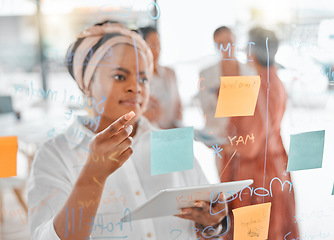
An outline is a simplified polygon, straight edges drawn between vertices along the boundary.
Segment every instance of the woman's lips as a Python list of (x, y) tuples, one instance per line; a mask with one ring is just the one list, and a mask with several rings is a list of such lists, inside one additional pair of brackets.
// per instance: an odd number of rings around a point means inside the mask
[(119, 102), (120, 104), (132, 107), (140, 107), (141, 104), (139, 100), (135, 99), (127, 99), (125, 100), (120, 100)]

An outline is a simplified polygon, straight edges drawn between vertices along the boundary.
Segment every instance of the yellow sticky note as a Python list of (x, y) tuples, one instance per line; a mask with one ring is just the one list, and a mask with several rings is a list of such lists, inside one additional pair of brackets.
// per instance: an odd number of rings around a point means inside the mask
[(9, 136), (7, 137), (0, 137), (0, 178), (7, 177), (17, 176), (17, 169), (16, 164), (17, 166), (17, 159), (18, 141), (16, 136)]
[(221, 83), (215, 116), (215, 118), (225, 117), (242, 116), (253, 116), (259, 92), (261, 81), (259, 76), (234, 76), (232, 77), (221, 77)]
[(234, 220), (234, 240), (266, 240), (268, 237), (271, 203), (263, 203), (265, 204), (260, 204), (239, 208), (233, 210)]

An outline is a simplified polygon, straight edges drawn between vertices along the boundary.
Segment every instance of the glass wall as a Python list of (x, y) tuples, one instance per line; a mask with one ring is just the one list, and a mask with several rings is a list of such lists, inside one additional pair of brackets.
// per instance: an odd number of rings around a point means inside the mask
[[(289, 152), (291, 134), (320, 130), (325, 130), (326, 134), (322, 168), (293, 172), (292, 176), (297, 205), (297, 218), (300, 228), (300, 239), (334, 239), (334, 231), (332, 227), (334, 220), (333, 174), (334, 106), (334, 4), (327, 0), (312, 1), (308, 0), (247, 0), (225, 1), (218, 0), (204, 1), (189, 1), (116, 0), (110, 1), (94, 0), (0, 0), (0, 96), (10, 97), (12, 108), (9, 114), (0, 114), (0, 136), (17, 135), (22, 159), (27, 159), (43, 142), (64, 131), (70, 123), (66, 118), (69, 112), (74, 111), (79, 113), (87, 111), (85, 104), (86, 99), (69, 73), (65, 65), (65, 56), (69, 46), (76, 40), (76, 36), (87, 27), (106, 20), (118, 21), (133, 29), (149, 25), (158, 27), (161, 43), (160, 65), (172, 67), (176, 73), (178, 86), (183, 108), (183, 119), (182, 126), (194, 126), (197, 131), (204, 128), (206, 119), (195, 96), (201, 90), (199, 72), (217, 61), (218, 55), (213, 40), (213, 32), (221, 25), (229, 26), (235, 34), (238, 45), (236, 52), (237, 60), (246, 65), (250, 50), (248, 31), (255, 26), (261, 26), (275, 31), (280, 43), (276, 58), (278, 74), (286, 89), (288, 99), (281, 127), (281, 133), (285, 149)], [(22, 206), (14, 198), (6, 186), (11, 186), (12, 182), (3, 182), (2, 239), (29, 239), (29, 233), (27, 220), (22, 212)], [(29, 170), (28, 164), (18, 162), (18, 171), (23, 183), (23, 198), (27, 199), (24, 186)], [(215, 163), (205, 170), (208, 176), (218, 174), (213, 172)], [(212, 158), (212, 151), (203, 150), (202, 158)], [(22, 223), (18, 229), (17, 223)]]

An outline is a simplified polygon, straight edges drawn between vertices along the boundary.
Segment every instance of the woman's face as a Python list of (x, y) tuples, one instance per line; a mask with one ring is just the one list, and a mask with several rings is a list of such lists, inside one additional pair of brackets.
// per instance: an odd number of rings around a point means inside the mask
[(156, 63), (158, 62), (160, 53), (160, 41), (159, 36), (156, 32), (152, 32), (148, 34), (145, 40), (150, 48), (152, 52), (154, 61)]
[[(214, 37), (214, 41), (217, 45), (218, 50), (220, 50), (222, 54), (224, 59), (234, 57), (235, 47), (235, 45), (233, 45), (235, 42), (235, 38), (232, 32), (228, 31), (221, 31), (215, 36)], [(229, 44), (230, 44), (231, 51), (231, 55), (229, 55), (228, 43)], [(221, 43), (222, 45), (222, 47), (226, 50), (220, 49)]]
[(108, 59), (102, 59), (97, 68), (91, 83), (91, 95), (95, 98), (95, 102), (99, 102), (103, 99), (102, 95), (106, 97), (103, 113), (101, 115), (101, 119), (107, 120), (109, 125), (121, 116), (131, 111), (135, 112), (136, 116), (132, 119), (131, 124), (136, 122), (146, 109), (149, 98), (149, 84), (147, 76), (149, 69), (147, 60), (139, 49), (137, 52), (133, 46), (126, 44), (118, 44), (112, 48), (112, 57)]

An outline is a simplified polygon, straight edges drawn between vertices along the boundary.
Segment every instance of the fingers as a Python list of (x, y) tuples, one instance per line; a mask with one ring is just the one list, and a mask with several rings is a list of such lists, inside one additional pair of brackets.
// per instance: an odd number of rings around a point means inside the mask
[(123, 163), (128, 159), (129, 159), (133, 152), (132, 148), (131, 147), (127, 148), (119, 157), (119, 160)]
[(119, 144), (129, 137), (132, 132), (133, 128), (133, 126), (131, 125), (128, 126), (122, 129), (117, 133), (113, 135), (110, 139), (112, 141), (118, 145)]
[(119, 130), (125, 126), (135, 115), (136, 114), (132, 111), (122, 116), (114, 122), (108, 127), (103, 131), (102, 130), (101, 135), (108, 135), (111, 137), (115, 134), (119, 132)]
[(209, 212), (204, 210), (197, 207), (193, 207), (191, 208), (183, 208), (180, 214), (176, 215), (178, 217), (189, 220), (192, 220), (199, 223), (206, 225), (215, 225), (218, 220), (216, 216), (213, 216), (209, 214)]
[(129, 137), (133, 129), (132, 125), (131, 125), (124, 128), (110, 138), (109, 138), (99, 144), (100, 148), (104, 149), (108, 149), (113, 153), (108, 156), (109, 159), (114, 161), (117, 162), (121, 161), (120, 159), (120, 155), (121, 155), (132, 146), (133, 141), (132, 137)]
[(175, 215), (175, 216), (185, 219), (193, 220), (193, 215), (192, 210), (193, 212), (192, 208), (183, 208), (179, 214)]
[(133, 130), (133, 125), (126, 126), (136, 114), (132, 111), (121, 117), (100, 133), (96, 135), (94, 139), (91, 142), (89, 148), (93, 154), (90, 154), (87, 163), (87, 167), (92, 169), (95, 175), (99, 175), (103, 177), (107, 176), (111, 174), (124, 164), (125, 161), (129, 159), (133, 152), (131, 148), (132, 142), (132, 137), (129, 137)]
[(124, 152), (129, 148), (130, 148), (133, 142), (133, 141), (132, 137), (127, 137), (129, 138), (124, 139), (124, 141), (123, 141), (119, 144), (116, 146), (115, 151), (119, 153), (120, 156), (123, 152)]
[[(219, 204), (223, 206), (214, 206), (217, 208), (213, 210), (211, 208), (212, 206), (208, 203), (204, 201), (199, 201), (195, 203), (194, 202), (194, 207), (188, 208), (183, 208), (179, 214), (174, 216), (176, 216), (185, 219), (192, 220), (199, 223), (203, 224), (206, 226), (213, 226), (221, 222), (222, 220), (225, 216), (227, 212), (226, 207), (225, 209), (225, 204)], [(214, 211), (215, 214), (211, 214), (213, 213), (210, 211)], [(224, 201), (224, 198), (220, 199)]]
[(228, 207), (226, 201), (225, 197), (224, 197), (223, 193), (220, 193), (217, 203), (216, 201), (212, 206), (213, 206), (211, 210), (209, 211), (213, 214), (223, 213), (225, 216), (227, 213)]
[(204, 215), (209, 214), (209, 204), (203, 201), (199, 201), (194, 203), (194, 207), (187, 208), (183, 208), (181, 211), (181, 213), (177, 215), (177, 216), (182, 218), (196, 220), (201, 219)]

